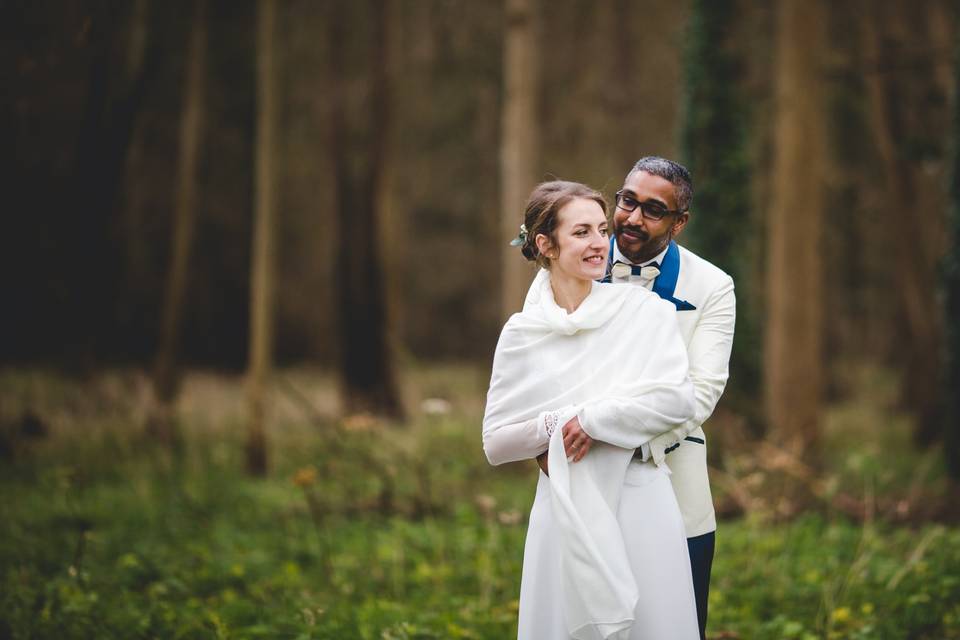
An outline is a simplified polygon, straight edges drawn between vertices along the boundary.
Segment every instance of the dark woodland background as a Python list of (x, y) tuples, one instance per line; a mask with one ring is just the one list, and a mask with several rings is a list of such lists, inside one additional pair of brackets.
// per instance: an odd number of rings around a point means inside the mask
[(710, 478), (720, 525), (710, 604), (710, 638), (960, 638), (960, 107), (960, 9), (953, 0), (684, 0), (0, 0), (0, 535), (0, 638), (148, 637), (499, 638), (514, 636), (525, 521), (538, 471), (528, 462), (489, 469), (479, 441), (491, 357), (503, 319), (518, 308), (534, 271), (511, 246), (526, 196), (537, 182), (556, 177), (586, 182), (611, 198), (638, 157), (661, 154), (687, 164), (696, 182), (691, 219), (679, 241), (735, 277), (737, 324), (729, 385), (708, 425)]
[[(503, 317), (531, 272), (503, 248), (531, 184), (553, 176), (580, 180), (612, 193), (636, 158), (655, 153), (685, 161), (694, 172), (697, 194), (685, 242), (736, 276), (739, 305), (737, 342), (729, 402), (763, 431), (762, 386), (785, 367), (795, 379), (818, 380), (801, 405), (844, 396), (844, 371), (861, 364), (891, 369), (901, 379), (902, 405), (916, 416), (920, 443), (942, 437), (947, 281), (944, 259), (955, 250), (950, 221), (954, 143), (957, 11), (944, 0), (816, 3), (791, 18), (774, 3), (571, 1), (538, 8), (533, 2), (381, 1), (349, 3), (292, 0), (270, 4), (269, 16), (252, 1), (2, 2), (4, 216), (0, 356), (8, 365), (47, 364), (80, 372), (115, 365), (166, 366), (175, 382), (180, 366), (242, 370), (248, 363), (258, 170), (270, 217), (269, 353), (277, 363), (390, 370), (391, 362), (488, 361)], [(816, 356), (785, 364), (776, 344), (795, 343)], [(360, 385), (391, 386), (375, 374)], [(767, 392), (766, 405), (792, 402)], [(362, 406), (391, 404), (380, 396)], [(268, 55), (269, 73), (256, 72)]]

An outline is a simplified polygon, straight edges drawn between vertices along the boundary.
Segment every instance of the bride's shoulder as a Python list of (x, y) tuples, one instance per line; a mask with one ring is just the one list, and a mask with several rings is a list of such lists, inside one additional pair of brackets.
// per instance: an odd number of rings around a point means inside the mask
[(504, 324), (501, 330), (501, 334), (519, 330), (518, 329), (523, 323), (523, 312), (514, 312), (507, 320)]
[(520, 311), (512, 314), (503, 326), (500, 333), (501, 339), (507, 337), (516, 336), (529, 331), (534, 321), (530, 311)]

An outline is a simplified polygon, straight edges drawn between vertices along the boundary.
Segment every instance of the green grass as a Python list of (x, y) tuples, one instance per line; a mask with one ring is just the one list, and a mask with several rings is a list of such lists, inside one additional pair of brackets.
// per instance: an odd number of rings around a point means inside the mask
[[(148, 441), (135, 426), (136, 406), (108, 411), (90, 394), (69, 395), (72, 409), (47, 439), (16, 444), (0, 469), (0, 638), (514, 638), (523, 540), (536, 477), (532, 463), (489, 469), (481, 451), (475, 395), (483, 380), (471, 375), (458, 387), (442, 375), (429, 374), (422, 395), (446, 395), (455, 405), (447, 416), (416, 416), (408, 428), (353, 426), (352, 431), (323, 416), (311, 426), (286, 416), (271, 429), (271, 474), (262, 480), (242, 475), (242, 424), (227, 410), (221, 423), (195, 417), (185, 426), (185, 453), (176, 457)], [(896, 526), (882, 522), (854, 523), (825, 512), (778, 523), (753, 515), (720, 523), (711, 602), (710, 635), (719, 638), (960, 638), (960, 529), (939, 525)]]

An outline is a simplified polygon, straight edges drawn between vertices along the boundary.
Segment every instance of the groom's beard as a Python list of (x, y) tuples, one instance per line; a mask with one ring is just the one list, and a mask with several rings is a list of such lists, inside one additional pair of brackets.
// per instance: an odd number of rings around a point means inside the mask
[[(661, 236), (652, 237), (650, 233), (638, 227), (623, 225), (615, 230), (618, 241), (618, 247), (623, 255), (633, 263), (638, 264), (654, 258), (668, 246), (673, 234), (668, 231)], [(635, 233), (635, 239), (628, 239), (623, 232)], [(623, 244), (619, 242), (622, 238)]]

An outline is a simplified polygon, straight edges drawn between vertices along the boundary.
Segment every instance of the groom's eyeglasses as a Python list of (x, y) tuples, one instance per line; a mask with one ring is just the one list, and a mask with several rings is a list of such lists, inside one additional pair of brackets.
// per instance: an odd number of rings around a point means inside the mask
[(644, 218), (654, 221), (661, 221), (666, 215), (683, 214), (682, 210), (670, 210), (654, 201), (640, 201), (622, 191), (618, 191), (615, 195), (616, 201), (616, 206), (628, 212), (634, 212), (639, 206)]

